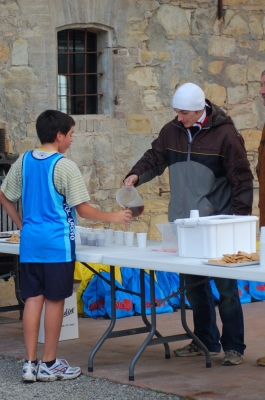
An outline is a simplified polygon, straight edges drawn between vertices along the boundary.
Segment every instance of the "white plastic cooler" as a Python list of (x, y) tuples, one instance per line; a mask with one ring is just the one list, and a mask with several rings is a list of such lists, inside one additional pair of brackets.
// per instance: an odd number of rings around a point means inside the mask
[(181, 219), (177, 219), (174, 221), (177, 225), (178, 234), (179, 256), (183, 257), (210, 258), (216, 258), (221, 257), (225, 254), (229, 253), (233, 254), (239, 251), (244, 251), (248, 253), (256, 252), (256, 223), (258, 219), (256, 216), (243, 216), (221, 215), (216, 216)]

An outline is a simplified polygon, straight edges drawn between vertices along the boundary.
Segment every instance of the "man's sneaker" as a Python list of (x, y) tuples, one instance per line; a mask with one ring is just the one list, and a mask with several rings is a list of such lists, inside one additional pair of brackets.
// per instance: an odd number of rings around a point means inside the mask
[[(196, 346), (192, 343), (191, 343), (181, 348), (174, 351), (174, 354), (179, 357), (191, 357), (196, 356), (205, 355), (204, 351), (200, 348)], [(209, 352), (211, 356), (219, 354), (217, 353), (219, 352)]]
[(242, 364), (243, 360), (242, 356), (239, 352), (232, 350), (228, 350), (230, 351), (225, 351), (225, 354), (223, 358), (222, 365), (229, 366), (233, 365), (237, 365)]
[(44, 363), (43, 362), (39, 362), (37, 377), (37, 380), (42, 381), (49, 381), (76, 379), (81, 373), (81, 369), (78, 367), (70, 367), (67, 361), (63, 359), (56, 359), (55, 363), (50, 367), (49, 367)]
[(265, 366), (265, 357), (260, 357), (262, 358), (257, 359), (257, 364), (262, 365), (260, 366)]
[(37, 366), (36, 364), (31, 362), (32, 361), (26, 361), (23, 366), (23, 369), (22, 378), (24, 382), (36, 382), (37, 370)]

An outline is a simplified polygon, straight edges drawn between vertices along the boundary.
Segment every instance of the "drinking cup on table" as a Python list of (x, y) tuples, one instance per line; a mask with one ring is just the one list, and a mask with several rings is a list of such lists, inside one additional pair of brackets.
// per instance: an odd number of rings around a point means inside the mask
[(100, 232), (104, 232), (104, 229), (102, 228), (95, 228), (97, 229), (93, 229), (94, 234), (95, 233)]
[(133, 246), (134, 232), (124, 232), (124, 238), (125, 246)]
[(96, 244), (96, 236), (94, 232), (88, 232), (87, 234), (87, 238), (88, 246), (95, 246)]
[(105, 238), (105, 244), (112, 244), (113, 242), (113, 229), (106, 229), (104, 230)]
[(80, 231), (81, 233), (83, 228), (80, 226), (75, 226), (75, 240), (76, 244), (81, 244)]
[(83, 232), (80, 232), (80, 235), (81, 245), (86, 245), (88, 244), (87, 233)]
[(137, 233), (137, 237), (138, 247), (142, 248), (146, 247), (147, 235), (147, 233)]
[(95, 234), (96, 242), (96, 246), (99, 247), (103, 247), (104, 245), (104, 232), (96, 232)]
[(190, 218), (199, 218), (199, 210), (190, 210)]
[(115, 243), (118, 245), (123, 245), (123, 241), (124, 233), (122, 230), (116, 230), (115, 232), (114, 230), (114, 235)]

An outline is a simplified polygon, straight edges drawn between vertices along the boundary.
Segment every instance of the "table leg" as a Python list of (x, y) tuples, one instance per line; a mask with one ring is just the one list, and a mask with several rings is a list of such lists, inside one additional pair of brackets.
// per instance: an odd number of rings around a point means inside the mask
[(115, 325), (116, 321), (116, 317), (115, 296), (115, 268), (114, 266), (110, 266), (110, 276), (111, 296), (111, 314), (112, 312), (111, 320), (110, 324), (108, 328), (96, 345), (92, 351), (89, 357), (88, 364), (88, 372), (93, 372), (93, 360), (97, 352), (112, 331)]
[[(141, 313), (142, 319), (146, 326), (147, 326), (150, 330), (152, 325), (147, 318), (146, 314), (145, 299), (145, 285), (144, 276), (145, 272), (142, 268), (140, 271), (140, 278), (141, 298)], [(156, 308), (155, 299), (155, 288), (154, 271), (149, 271), (150, 273), (150, 290), (151, 292), (151, 287), (153, 284), (154, 301), (154, 305), (152, 302), (152, 307), (151, 312), (154, 308), (155, 314), (155, 319), (156, 317), (156, 311), (155, 306)], [(166, 359), (170, 359), (170, 351), (168, 343), (163, 343), (163, 344), (165, 348), (165, 357)], [(158, 337), (163, 337), (156, 329), (154, 335)], [(151, 297), (151, 302), (152, 300), (152, 295)], [(151, 315), (152, 317), (152, 312)]]
[[(151, 325), (149, 322), (146, 318), (145, 309), (144, 312), (145, 318), (150, 327), (150, 331), (147, 337), (133, 358), (130, 364), (129, 371), (129, 381), (134, 381), (134, 371), (135, 365), (137, 361), (152, 339), (152, 338), (156, 333), (161, 337), (162, 335), (158, 334), (160, 333), (156, 331), (156, 324), (155, 291), (155, 286), (154, 271), (150, 271), (150, 286), (151, 308)], [(169, 354), (169, 348), (167, 343), (163, 343), (165, 347)], [(144, 304), (145, 302), (145, 296), (143, 300), (141, 296), (142, 302), (144, 299)], [(144, 286), (144, 282), (140, 282), (143, 283)], [(142, 293), (142, 289), (141, 287), (141, 291)]]
[(184, 329), (187, 333), (197, 345), (199, 347), (204, 351), (206, 359), (206, 368), (211, 368), (211, 361), (210, 354), (207, 348), (206, 347), (189, 328), (187, 325), (186, 318), (185, 300), (184, 291), (182, 288), (184, 287), (184, 279), (183, 274), (179, 274), (180, 282), (180, 286), (181, 306), (181, 319), (182, 325)]

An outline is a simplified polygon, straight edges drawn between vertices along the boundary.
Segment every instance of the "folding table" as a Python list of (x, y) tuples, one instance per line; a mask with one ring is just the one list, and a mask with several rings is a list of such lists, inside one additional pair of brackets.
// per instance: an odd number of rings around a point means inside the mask
[[(129, 380), (133, 381), (135, 364), (147, 346), (156, 344), (165, 343), (181, 340), (191, 337), (199, 347), (203, 348), (206, 358), (206, 367), (210, 367), (211, 365), (209, 352), (187, 327), (185, 315), (185, 307), (183, 295), (184, 284), (182, 274), (202, 275), (208, 277), (216, 277), (257, 281), (264, 281), (265, 275), (265, 267), (261, 267), (259, 264), (239, 267), (215, 266), (203, 263), (208, 261), (206, 260), (191, 258), (183, 258), (173, 253), (157, 252), (153, 251), (151, 247), (144, 250), (136, 252), (128, 252), (104, 255), (101, 262), (108, 265), (119, 265), (133, 268), (137, 268), (150, 270), (150, 287), (152, 303), (151, 324), (150, 332), (131, 361), (129, 369)], [(156, 332), (156, 319), (154, 289), (154, 274), (155, 270), (171, 272), (175, 272), (180, 274), (180, 292), (182, 297), (181, 306), (181, 318), (183, 327), (187, 334), (164, 337), (152, 338)], [(91, 353), (89, 361), (89, 371), (93, 370), (93, 357), (99, 348), (107, 337), (115, 337), (105, 334), (98, 343)], [(115, 291), (112, 286), (112, 294), (113, 312), (115, 312)], [(166, 348), (166, 358), (170, 357)], [(111, 273), (115, 274), (114, 267)], [(113, 327), (115, 322), (112, 322)]]

